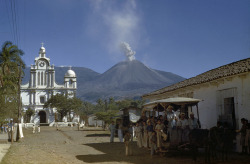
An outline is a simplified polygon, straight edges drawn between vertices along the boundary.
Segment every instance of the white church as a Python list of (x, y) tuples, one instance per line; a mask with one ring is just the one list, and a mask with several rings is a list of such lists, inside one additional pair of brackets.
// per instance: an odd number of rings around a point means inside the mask
[(45, 123), (50, 124), (55, 122), (56, 113), (56, 109), (43, 109), (44, 103), (53, 95), (60, 94), (64, 94), (70, 97), (74, 97), (76, 95), (77, 85), (77, 79), (76, 75), (74, 71), (70, 69), (65, 73), (64, 80), (64, 85), (60, 85), (56, 83), (55, 78), (55, 70), (54, 65), (50, 65), (50, 59), (46, 55), (46, 51), (42, 43), (39, 53), (39, 57), (35, 57), (35, 64), (31, 65), (30, 72), (30, 79), (28, 83), (21, 86), (21, 95), (24, 112), (29, 108), (34, 110), (35, 114), (31, 118), (30, 122), (37, 124), (41, 123)]

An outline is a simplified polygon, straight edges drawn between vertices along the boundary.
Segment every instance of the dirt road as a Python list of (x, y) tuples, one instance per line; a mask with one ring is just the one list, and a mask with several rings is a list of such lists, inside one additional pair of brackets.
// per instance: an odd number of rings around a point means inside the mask
[[(177, 155), (173, 156), (161, 157), (157, 155), (153, 157), (150, 156), (150, 151), (146, 149), (137, 147), (134, 141), (132, 145), (133, 151), (133, 156), (126, 157), (124, 143), (119, 143), (117, 138), (115, 139), (115, 143), (109, 143), (109, 132), (96, 128), (85, 128), (78, 131), (77, 128), (72, 128), (68, 127), (62, 128), (58, 131), (52, 127), (41, 127), (41, 133), (32, 134), (32, 129), (24, 129), (24, 134), (25, 138), (20, 141), (15, 143), (10, 147), (9, 151), (3, 159), (1, 163), (6, 164), (65, 164), (70, 163), (74, 164), (91, 163), (113, 164), (118, 163), (145, 164), (172, 163), (183, 164), (194, 163), (189, 156)], [(242, 163), (247, 163), (250, 159), (249, 157), (241, 157), (237, 155), (231, 158), (231, 163), (239, 163), (239, 158)], [(200, 157), (196, 163), (204, 163), (204, 159)]]

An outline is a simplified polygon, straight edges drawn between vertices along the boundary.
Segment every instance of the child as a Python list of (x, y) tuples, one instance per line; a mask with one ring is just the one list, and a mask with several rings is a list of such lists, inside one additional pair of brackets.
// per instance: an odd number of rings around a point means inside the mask
[(38, 133), (40, 133), (40, 126), (38, 124)]
[(126, 156), (132, 155), (132, 152), (130, 142), (131, 136), (129, 132), (127, 130), (124, 137), (125, 149)]
[(150, 142), (151, 142), (151, 155), (152, 157), (155, 153), (157, 146), (157, 141), (156, 132), (154, 131), (153, 130), (152, 134)]
[(35, 133), (35, 124), (33, 124), (33, 133)]

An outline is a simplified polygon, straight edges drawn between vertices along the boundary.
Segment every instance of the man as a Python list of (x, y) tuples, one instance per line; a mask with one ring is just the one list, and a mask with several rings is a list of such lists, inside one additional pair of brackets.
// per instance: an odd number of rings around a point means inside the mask
[(152, 132), (154, 131), (153, 128), (154, 128), (153, 125), (152, 126), (150, 121), (148, 121), (147, 130), (148, 133), (149, 145), (147, 146), (151, 147), (151, 142)]
[(190, 118), (188, 120), (189, 129), (191, 130), (196, 129), (199, 127), (198, 120), (198, 119), (194, 117), (194, 113), (191, 112), (190, 114)]
[(142, 144), (142, 125), (141, 127), (140, 122), (137, 122), (136, 125), (135, 129), (135, 133), (137, 141), (137, 144), (140, 149), (143, 145)]
[(185, 117), (185, 113), (181, 113), (180, 115), (180, 119), (177, 124), (179, 131), (179, 136), (180, 138), (178, 139), (182, 140), (180, 141), (184, 143), (188, 141), (189, 127), (188, 121)]
[(111, 133), (110, 138), (110, 143), (113, 143), (114, 142), (115, 130), (115, 128), (116, 130), (115, 125), (113, 120), (109, 127), (110, 133)]
[(151, 156), (153, 156), (154, 155), (157, 148), (157, 137), (155, 131), (153, 131), (152, 134), (152, 136), (150, 140), (151, 144)]
[(169, 105), (167, 109), (167, 116), (168, 126), (167, 128), (169, 136), (171, 142), (173, 142), (177, 137), (176, 138), (177, 134), (176, 127), (177, 119), (173, 111), (174, 108), (170, 105)]

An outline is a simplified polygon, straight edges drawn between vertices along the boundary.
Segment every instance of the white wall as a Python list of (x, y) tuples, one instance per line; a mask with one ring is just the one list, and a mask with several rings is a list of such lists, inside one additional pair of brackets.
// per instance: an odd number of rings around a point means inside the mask
[[(237, 126), (239, 128), (241, 127), (240, 120), (242, 118), (250, 119), (250, 86), (250, 73), (248, 73), (246, 77), (235, 76), (230, 80), (224, 80), (224, 82), (220, 83), (217, 85), (211, 85), (211, 84), (207, 87), (202, 87), (199, 89), (194, 90), (194, 98), (202, 99), (203, 101), (199, 103), (199, 108), (201, 124), (205, 127), (208, 128), (215, 126), (219, 115), (221, 114), (220, 109), (220, 108), (217, 104), (217, 95), (216, 93), (223, 90), (235, 88), (234, 98), (235, 102), (235, 112), (236, 116)], [(224, 95), (224, 98), (231, 97), (232, 97), (232, 94), (227, 94), (229, 95)]]

